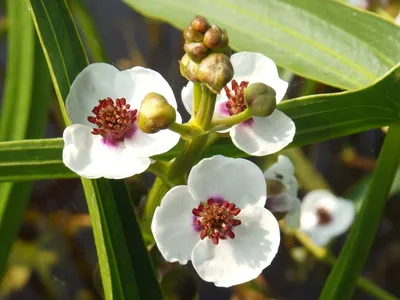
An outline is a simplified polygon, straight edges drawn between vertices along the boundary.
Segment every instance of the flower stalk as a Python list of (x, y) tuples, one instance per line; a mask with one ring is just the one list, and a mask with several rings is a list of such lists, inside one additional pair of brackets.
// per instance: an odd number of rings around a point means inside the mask
[[(176, 185), (184, 183), (186, 174), (191, 167), (198, 159), (207, 144), (208, 139), (208, 135), (200, 135), (202, 136), (193, 137), (186, 140), (182, 151), (165, 171), (165, 178), (157, 177), (149, 193), (147, 201), (142, 218), (142, 226), (145, 233), (144, 235), (148, 242), (152, 241), (152, 235), (150, 230), (150, 226), (153, 215), (156, 208), (160, 203), (162, 198), (168, 191), (170, 187), (166, 182)], [(193, 121), (201, 130), (205, 131), (210, 126), (215, 106), (216, 95), (207, 88), (198, 83), (194, 95), (194, 104), (197, 105), (197, 112), (193, 117)], [(190, 126), (188, 125), (180, 125), (183, 126)]]

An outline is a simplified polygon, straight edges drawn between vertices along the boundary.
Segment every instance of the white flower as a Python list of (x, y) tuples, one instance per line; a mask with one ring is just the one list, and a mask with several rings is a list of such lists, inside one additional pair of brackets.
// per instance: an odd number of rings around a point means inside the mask
[[(228, 98), (227, 94), (232, 93), (236, 95), (235, 100), (239, 101), (239, 107), (244, 110), (245, 104), (242, 97), (246, 86), (253, 83), (260, 82), (268, 85), (274, 89), (276, 93), (276, 100), (277, 104), (281, 101), (285, 94), (288, 86), (288, 83), (280, 79), (278, 73), (276, 65), (272, 60), (260, 53), (245, 52), (241, 52), (230, 56), (234, 71), (234, 78), (225, 88), (225, 93), (223, 92), (217, 96), (216, 107), (214, 114), (214, 118), (222, 118), (239, 112), (236, 106), (235, 112), (227, 107)], [(262, 156), (274, 153), (284, 148), (292, 141), (295, 134), (295, 125), (293, 121), (283, 113), (276, 109), (269, 117), (254, 117), (244, 122), (233, 126), (228, 130), (234, 144), (237, 147), (248, 154), (256, 156)], [(193, 91), (193, 83), (189, 82), (182, 90), (182, 98), (185, 108), (190, 114), (192, 113)], [(229, 90), (228, 86), (232, 86), (232, 91)]]
[(174, 187), (163, 198), (160, 206), (156, 209), (151, 226), (154, 237), (160, 252), (167, 261), (172, 262), (177, 261), (185, 265), (189, 259), (202, 279), (213, 283), (217, 286), (226, 287), (246, 282), (255, 278), (270, 264), (277, 252), (280, 241), (279, 225), (275, 218), (264, 206), (266, 199), (266, 188), (264, 176), (259, 168), (253, 163), (243, 159), (228, 158), (218, 155), (211, 158), (205, 159), (191, 169), (188, 179), (188, 185)]
[[(73, 125), (67, 127), (63, 134), (64, 143), (63, 160), (65, 165), (80, 176), (88, 178), (97, 178), (102, 177), (114, 179), (125, 178), (145, 171), (150, 165), (150, 157), (170, 150), (179, 140), (179, 135), (169, 130), (164, 130), (152, 135), (143, 133), (137, 126), (136, 122), (137, 112), (144, 97), (150, 92), (155, 92), (163, 95), (172, 106), (176, 109), (176, 101), (172, 89), (163, 77), (155, 71), (140, 67), (135, 67), (129, 70), (121, 71), (111, 65), (103, 63), (96, 63), (88, 66), (77, 76), (71, 86), (70, 92), (66, 100), (66, 107), (68, 115)], [(180, 116), (177, 112), (177, 122), (182, 121)]]
[(354, 203), (348, 200), (334, 196), (332, 193), (327, 190), (314, 190), (306, 195), (303, 200), (301, 207), (301, 230), (308, 234), (315, 243), (321, 246), (327, 245), (331, 239), (342, 234), (348, 230), (354, 219), (355, 215), (355, 208)]
[[(286, 213), (284, 220), (285, 224), (288, 228), (293, 229), (300, 227), (300, 209), (301, 203), (297, 196), (298, 188), (298, 183), (296, 178), (294, 175), (294, 167), (289, 158), (280, 154), (278, 157), (278, 161), (271, 165), (264, 173), (269, 189), (266, 207), (273, 212), (277, 212)], [(276, 191), (271, 191), (274, 186)]]

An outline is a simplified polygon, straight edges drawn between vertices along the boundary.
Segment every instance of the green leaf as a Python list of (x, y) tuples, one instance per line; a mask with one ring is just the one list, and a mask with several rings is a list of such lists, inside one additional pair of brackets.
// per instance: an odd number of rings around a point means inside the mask
[(0, 143), (0, 181), (22, 181), (31, 180), (50, 179), (73, 178), (78, 178), (77, 174), (68, 169), (62, 162), (62, 156), (63, 140), (59, 138), (57, 139), (48, 139), (28, 140), (5, 142)]
[(378, 228), (381, 216), (400, 162), (400, 125), (390, 126), (377, 162), (377, 166), (374, 172), (372, 180), (364, 200), (353, 224), (350, 233), (337, 261), (327, 280), (321, 295), (320, 299), (324, 300), (345, 299), (351, 299), (356, 283), (358, 277), (368, 256), (373, 240)]
[(106, 57), (105, 48), (92, 16), (90, 12), (85, 5), (82, 0), (69, 0), (68, 4), (74, 17), (79, 28), (81, 28), (81, 33), (86, 46), (88, 50), (90, 56), (94, 62), (104, 62), (108, 61)]
[[(91, 218), (97, 251), (105, 299), (162, 299), (161, 291), (155, 276), (149, 256), (143, 242), (134, 209), (125, 186), (121, 183), (115, 188), (114, 183), (105, 179), (91, 180), (81, 178)], [(77, 75), (88, 63), (85, 52), (65, 0), (27, 0), (36, 28), (42, 44), (66, 125), (70, 124), (65, 109), (64, 102), (69, 91), (70, 85)]]
[[(0, 141), (28, 138), (38, 138), (42, 136), (45, 128), (50, 100), (50, 78), (40, 45), (35, 38), (33, 26), (29, 13), (23, 0), (8, 0), (7, 5), (7, 13), (9, 22), (8, 41), (8, 55), (5, 88), (1, 110), (0, 123)], [(29, 198), (32, 186), (32, 182), (25, 182), (17, 184), (7, 183), (0, 184), (0, 235), (2, 239), (0, 250), (0, 279), (5, 271), (10, 250), (19, 229)]]
[(400, 61), (400, 29), (395, 25), (377, 16), (365, 11), (357, 10), (338, 2), (330, 0), (321, 1), (309, 0), (217, 0), (168, 0), (122, 0), (127, 4), (144, 15), (165, 21), (180, 29), (185, 28), (195, 15), (203, 15), (213, 23), (227, 29), (231, 45), (235, 50), (260, 52), (268, 56), (281, 66), (291, 70), (295, 73), (311, 79), (344, 89), (356, 89), (372, 83)]

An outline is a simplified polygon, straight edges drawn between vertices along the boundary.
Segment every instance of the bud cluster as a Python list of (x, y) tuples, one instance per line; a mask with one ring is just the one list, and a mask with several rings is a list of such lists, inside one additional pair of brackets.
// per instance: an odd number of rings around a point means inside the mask
[(184, 29), (183, 35), (185, 40), (184, 49), (186, 53), (182, 58), (180, 62), (180, 70), (182, 75), (190, 81), (203, 83), (211, 90), (218, 94), (224, 86), (233, 78), (233, 68), (229, 59), (230, 53), (229, 43), (227, 31), (215, 25), (211, 25), (206, 18), (197, 15), (190, 23), (188, 27)]
[(229, 42), (227, 32), (225, 29), (221, 29), (218, 25), (210, 25), (207, 19), (201, 16), (196, 16), (191, 22), (189, 26), (184, 29), (183, 35), (185, 40), (184, 49), (192, 61), (199, 63), (209, 54), (214, 52), (227, 54), (227, 51), (229, 51)]

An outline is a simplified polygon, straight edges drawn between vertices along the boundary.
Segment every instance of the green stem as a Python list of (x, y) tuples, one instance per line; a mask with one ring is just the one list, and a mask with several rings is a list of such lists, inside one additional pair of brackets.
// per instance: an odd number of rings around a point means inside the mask
[(202, 93), (202, 85), (199, 83), (194, 83), (194, 93), (193, 106), (193, 110), (192, 115), (193, 113), (193, 119), (197, 114), (201, 97)]
[[(173, 162), (169, 171), (167, 175), (170, 180), (178, 183), (182, 183), (182, 180), (187, 172), (198, 158), (204, 149), (209, 135), (202, 135), (194, 138), (186, 142), (183, 149), (181, 153)], [(203, 130), (207, 130), (209, 126), (213, 116), (215, 105), (216, 95), (206, 88), (204, 88), (201, 95), (201, 99), (199, 104), (198, 113), (195, 117), (194, 122)]]
[(200, 128), (199, 130), (195, 124), (183, 124), (177, 123), (175, 122), (168, 127), (168, 129), (177, 133), (181, 135), (182, 138), (186, 140), (192, 138), (190, 137), (198, 136), (204, 133), (203, 132)]
[[(327, 251), (326, 248), (320, 247), (313, 242), (306, 234), (298, 230), (294, 234), (299, 242), (317, 259), (326, 263), (330, 265), (335, 265), (336, 260), (334, 256)], [(399, 300), (398, 298), (392, 295), (376, 285), (367, 279), (362, 276), (358, 278), (357, 283), (358, 287), (363, 290), (367, 293), (374, 296), (378, 299), (385, 300)]]
[(200, 99), (200, 101), (197, 113), (194, 120), (199, 126), (199, 127), (205, 131), (210, 127), (210, 123), (212, 119), (214, 111), (216, 98), (216, 94), (215, 94), (205, 87), (203, 87), (203, 90)]
[(320, 298), (325, 300), (336, 299), (348, 299), (352, 298), (353, 289), (366, 260), (376, 232), (378, 228), (381, 216), (384, 210), (386, 201), (388, 197), (393, 180), (400, 162), (400, 124), (390, 126), (377, 162), (377, 166), (367, 193), (356, 219), (353, 224), (345, 245), (340, 254), (339, 258), (332, 271), (325, 285)]
[(142, 220), (141, 224), (143, 236), (146, 242), (150, 243), (150, 242), (154, 241), (150, 228), (151, 228), (151, 223), (154, 212), (156, 208), (160, 203), (163, 196), (167, 193), (170, 188), (168, 185), (166, 185), (160, 177), (156, 177), (156, 179), (148, 195), (147, 201), (142, 215)]
[(226, 129), (234, 125), (238, 124), (247, 120), (251, 118), (252, 116), (251, 112), (247, 109), (242, 112), (238, 114), (231, 116), (223, 118), (213, 120), (211, 124), (213, 131), (214, 129), (219, 130)]
[[(208, 135), (202, 135), (200, 136), (191, 138), (185, 142), (182, 152), (178, 155), (165, 172), (164, 180), (174, 185), (184, 184), (186, 175), (189, 170), (198, 159), (205, 148), (208, 140)], [(215, 106), (216, 95), (206, 88), (203, 88), (200, 95), (198, 91), (194, 93), (194, 103), (198, 104), (197, 114), (194, 116), (193, 123), (197, 124), (202, 131), (206, 131), (209, 127), (212, 119)], [(152, 237), (150, 228), (151, 222), (155, 209), (160, 203), (162, 198), (166, 194), (170, 187), (164, 183), (162, 179), (158, 177), (155, 182), (148, 196), (147, 203), (142, 218), (142, 225), (145, 238), (150, 242)]]
[(169, 166), (167, 163), (159, 161), (156, 161), (150, 165), (148, 169), (148, 170), (158, 177), (167, 185), (171, 187), (173, 186), (173, 185), (165, 175), (169, 167)]

